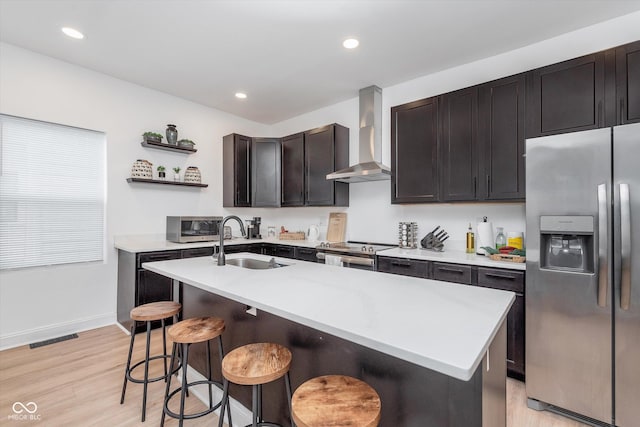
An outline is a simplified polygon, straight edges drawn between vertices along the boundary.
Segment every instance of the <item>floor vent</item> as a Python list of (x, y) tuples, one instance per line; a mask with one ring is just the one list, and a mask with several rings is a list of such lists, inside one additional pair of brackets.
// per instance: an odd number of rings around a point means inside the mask
[(78, 335), (74, 333), (74, 334), (67, 335), (43, 341), (30, 344), (29, 345), (30, 349), (32, 349), (52, 344), (72, 339), (78, 338)]

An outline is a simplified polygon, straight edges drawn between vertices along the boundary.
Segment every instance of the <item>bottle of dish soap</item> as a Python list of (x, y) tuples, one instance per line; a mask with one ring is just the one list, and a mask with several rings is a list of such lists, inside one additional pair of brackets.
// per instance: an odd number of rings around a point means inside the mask
[(497, 231), (497, 233), (495, 241), (496, 243), (495, 248), (499, 250), (502, 247), (506, 246), (507, 241), (503, 231), (503, 227), (496, 227)]
[(471, 223), (469, 223), (468, 232), (467, 230), (466, 237), (466, 253), (474, 253), (475, 251), (475, 237), (474, 233), (472, 229)]

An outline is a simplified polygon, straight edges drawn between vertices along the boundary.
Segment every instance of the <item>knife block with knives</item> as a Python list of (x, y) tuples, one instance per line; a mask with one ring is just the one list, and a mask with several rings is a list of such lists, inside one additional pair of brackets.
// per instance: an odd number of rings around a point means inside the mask
[(441, 252), (444, 250), (444, 243), (449, 237), (448, 233), (444, 229), (440, 230), (440, 226), (437, 226), (430, 232), (421, 240), (421, 246), (426, 249)]

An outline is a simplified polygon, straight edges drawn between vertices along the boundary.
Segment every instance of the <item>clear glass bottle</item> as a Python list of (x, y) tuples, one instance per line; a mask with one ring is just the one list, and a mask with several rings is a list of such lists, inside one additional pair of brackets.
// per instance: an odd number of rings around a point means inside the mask
[(503, 231), (503, 227), (496, 227), (497, 231), (496, 240), (495, 239), (496, 245), (496, 249), (498, 249), (498, 250), (502, 247), (506, 246), (506, 238)]
[(466, 253), (474, 253), (475, 251), (475, 238), (471, 223), (469, 223), (468, 231), (466, 234)]

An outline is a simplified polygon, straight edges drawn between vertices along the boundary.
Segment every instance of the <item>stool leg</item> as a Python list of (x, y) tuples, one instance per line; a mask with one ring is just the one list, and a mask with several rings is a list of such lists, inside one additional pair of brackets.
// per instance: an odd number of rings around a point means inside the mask
[[(170, 390), (171, 380), (172, 375), (168, 375), (167, 382), (165, 389), (165, 395), (161, 420), (160, 426), (163, 427), (166, 413), (168, 409), (168, 398)], [(172, 351), (170, 365), (170, 372), (173, 372), (176, 357), (177, 349), (177, 344), (173, 342)]]
[[(210, 339), (206, 344), (207, 372), (207, 377), (210, 382), (212, 381), (211, 357), (210, 354)], [(208, 384), (209, 394), (209, 408), (213, 407), (212, 385), (211, 383)]]
[(126, 388), (127, 384), (127, 376), (129, 372), (133, 349), (134, 345), (135, 333), (136, 321), (133, 321), (133, 324), (131, 328), (131, 332), (130, 345), (129, 349), (127, 362), (125, 370), (124, 381), (122, 391), (120, 404), (123, 404), (125, 397)]
[[(222, 366), (222, 362), (224, 357), (223, 345), (222, 340), (222, 335), (219, 335), (218, 338), (219, 356), (221, 365), (219, 366)], [(230, 402), (228, 398), (226, 402), (226, 403), (228, 411), (228, 415), (229, 427), (233, 426), (231, 417), (231, 413)], [(221, 421), (223, 418), (223, 410), (221, 409), (220, 415), (221, 417)], [(221, 403), (221, 408), (223, 407), (223, 403)], [(223, 378), (223, 384), (224, 382), (224, 376)]]
[(164, 381), (167, 382), (167, 365), (166, 338), (165, 319), (162, 319), (161, 322), (162, 327), (163, 347), (163, 351), (164, 359), (163, 357), (164, 369), (164, 374), (165, 378)]
[(296, 427), (296, 426), (293, 420), (292, 409), (292, 393), (289, 373), (287, 372), (284, 377), (287, 396), (289, 413), (290, 415), (290, 419), (292, 427)]
[(145, 422), (146, 412), (147, 388), (148, 386), (148, 374), (149, 366), (150, 348), (151, 326), (151, 322), (147, 321), (146, 347), (145, 362), (145, 368), (143, 388), (143, 397), (142, 418), (142, 422)]
[(187, 369), (188, 355), (188, 351), (190, 344), (182, 344), (182, 354), (184, 359), (182, 362), (182, 371), (183, 375), (181, 397), (180, 404), (179, 423), (179, 427), (182, 427), (184, 419), (184, 415), (185, 397), (187, 389)]
[(257, 427), (258, 411), (258, 386), (253, 384), (252, 389), (252, 417), (253, 415), (252, 427)]
[[(227, 379), (223, 377), (223, 393), (222, 400), (220, 408), (220, 413), (218, 427), (223, 427), (224, 412), (228, 404), (228, 393), (229, 383)], [(230, 418), (230, 413), (229, 414), (229, 427), (233, 427), (232, 426)], [(229, 407), (229, 412), (230, 412), (230, 408)]]
[(258, 386), (257, 384), (258, 396), (258, 422), (260, 422), (260, 424), (263, 420), (262, 411), (262, 386), (260, 383)]

